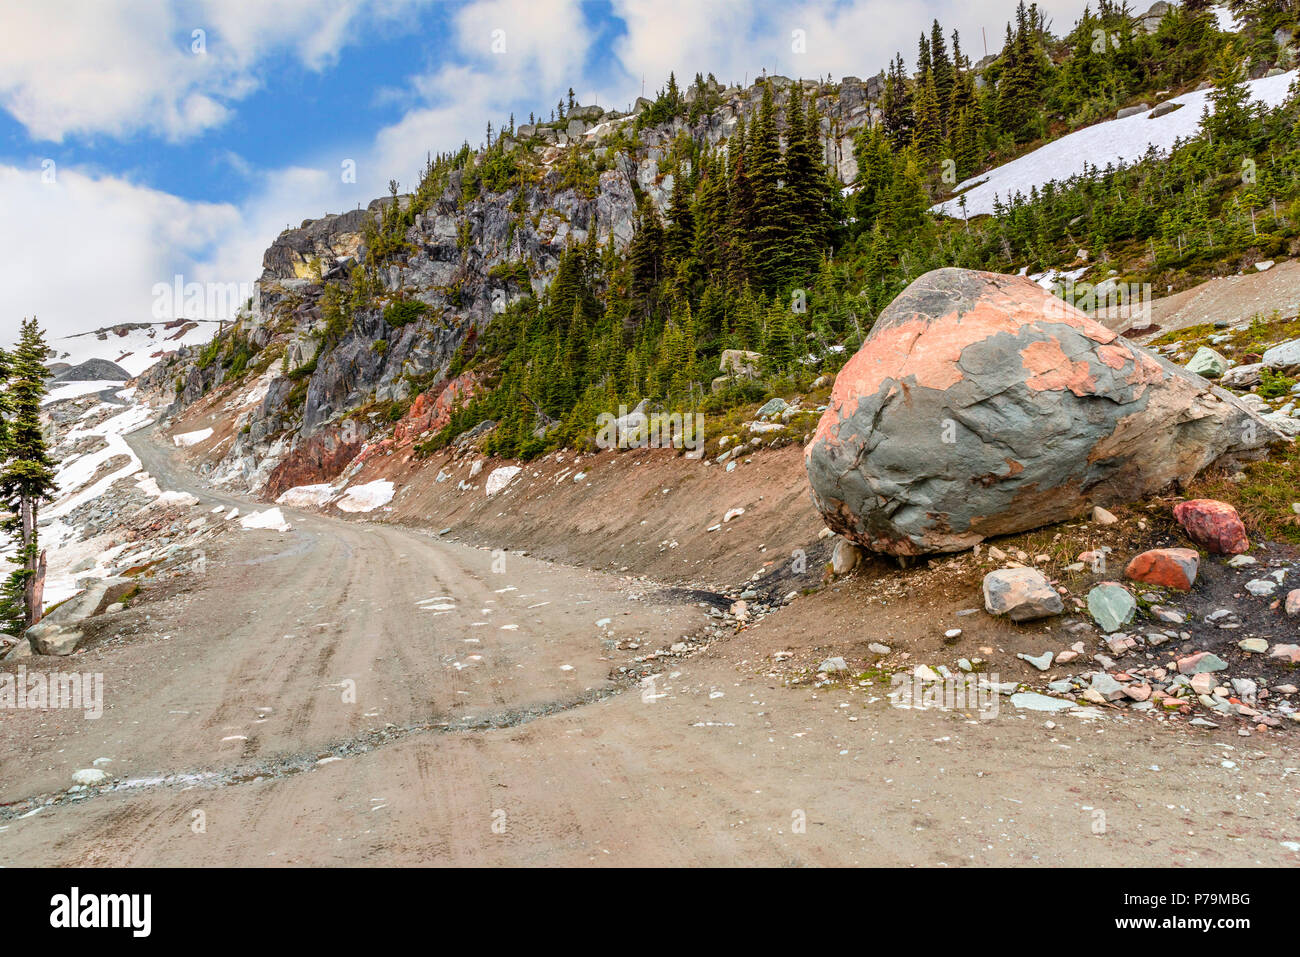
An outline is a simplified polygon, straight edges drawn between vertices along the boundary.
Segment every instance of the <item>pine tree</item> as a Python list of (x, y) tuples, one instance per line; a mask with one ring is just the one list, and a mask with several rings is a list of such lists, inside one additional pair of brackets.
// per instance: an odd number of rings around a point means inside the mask
[(3, 524), (13, 537), (15, 553), (10, 560), (19, 567), (10, 575), (4, 589), (2, 614), (10, 627), (27, 628), (39, 621), (43, 614), (42, 603), (44, 556), (39, 550), (38, 519), (41, 504), (51, 501), (56, 490), (54, 464), (50, 458), (40, 421), (41, 401), (45, 394), (47, 348), (36, 318), (23, 320), (18, 344), (12, 356), (6, 390), (7, 402), (11, 415), (3, 464), (0, 468), (0, 501), (8, 515)]
[(680, 169), (675, 175), (668, 212), (669, 222), (665, 235), (665, 252), (668, 259), (675, 262), (684, 262), (690, 258), (695, 234), (694, 214), (690, 195), (685, 182), (686, 178)]
[[(1206, 108), (1207, 113), (1203, 118), (1203, 128), (1216, 140), (1236, 141), (1243, 138), (1248, 134), (1253, 116), (1253, 112), (1249, 104), (1249, 94), (1244, 82), (1240, 64), (1233, 55), (1230, 47), (1225, 46), (1216, 59), (1214, 85)], [(1214, 108), (1211, 116), (1208, 112), (1210, 103)]]
[(911, 97), (901, 54), (897, 54), (886, 77), (881, 101), (882, 121), (886, 133), (895, 145), (901, 146), (911, 142), (912, 116)]
[(639, 208), (637, 224), (629, 252), (632, 280), (631, 289), (633, 296), (645, 304), (645, 313), (650, 310), (655, 289), (663, 275), (664, 261), (664, 233), (657, 212), (649, 199), (644, 198)]
[(943, 142), (943, 128), (933, 71), (921, 80), (915, 100), (915, 127), (913, 133), (913, 142), (920, 157), (927, 166), (932, 165), (939, 155)]
[(953, 61), (949, 59), (942, 28), (936, 18), (932, 23), (930, 43), (933, 84), (939, 112), (942, 129), (946, 131), (949, 127), (949, 113), (955, 81), (954, 66)]
[(754, 197), (751, 219), (752, 266), (759, 288), (766, 292), (776, 288), (789, 278), (791, 224), (791, 215), (781, 183), (785, 170), (777, 133), (774, 101), (770, 82), (765, 82), (758, 116), (751, 130), (747, 157)]

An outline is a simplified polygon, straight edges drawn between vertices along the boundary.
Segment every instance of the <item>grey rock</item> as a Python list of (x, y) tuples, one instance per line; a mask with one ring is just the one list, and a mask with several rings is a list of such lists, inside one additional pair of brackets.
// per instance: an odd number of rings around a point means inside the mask
[(1130, 592), (1122, 586), (1114, 583), (1102, 583), (1091, 589), (1087, 597), (1087, 607), (1094, 620), (1103, 631), (1113, 632), (1133, 620), (1136, 609), (1136, 601)]
[(1280, 370), (1287, 370), (1300, 369), (1300, 338), (1279, 344), (1265, 351), (1262, 357), (1261, 364), (1271, 369)]
[(1063, 604), (1060, 596), (1041, 572), (1031, 568), (1013, 568), (993, 571), (986, 575), (983, 581), (983, 591), (986, 610), (993, 615), (1006, 615), (1014, 621), (1027, 621), (1059, 614), (1063, 611)]

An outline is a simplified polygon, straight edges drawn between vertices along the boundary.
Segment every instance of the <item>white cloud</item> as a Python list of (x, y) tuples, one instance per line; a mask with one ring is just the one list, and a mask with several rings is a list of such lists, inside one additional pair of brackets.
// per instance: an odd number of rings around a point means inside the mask
[(358, 37), (366, 23), (400, 20), (425, 0), (201, 0), (135, 0), (127, 4), (88, 0), (8, 0), (0, 6), (0, 37), (4, 37), (0, 68), (0, 104), (25, 127), (33, 139), (60, 142), (67, 134), (106, 134), (123, 137), (142, 130), (176, 142), (220, 125), (230, 117), (232, 105), (260, 87), (259, 64), (272, 54), (287, 50), (312, 70), (330, 66), (344, 45)]
[(42, 182), (41, 172), (0, 165), (0, 204), (11, 227), (0, 231), (0, 288), (5, 289), (6, 329), (16, 328), (19, 317), (35, 314), (54, 335), (65, 335), (117, 322), (150, 320), (153, 283), (171, 280), (176, 271), (193, 273), (195, 263), (205, 258), (210, 247), (239, 226), (240, 212), (230, 204), (194, 203), (114, 177), (93, 176), (59, 167), (53, 183)]

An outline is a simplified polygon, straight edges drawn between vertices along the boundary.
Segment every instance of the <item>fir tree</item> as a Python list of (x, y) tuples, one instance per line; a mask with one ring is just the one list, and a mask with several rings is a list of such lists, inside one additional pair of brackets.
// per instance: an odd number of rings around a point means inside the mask
[(18, 345), (12, 355), (6, 391), (8, 407), (11, 415), (3, 464), (0, 468), (0, 501), (8, 514), (4, 524), (13, 538), (15, 553), (10, 560), (19, 567), (9, 576), (4, 589), (2, 614), (9, 627), (26, 628), (39, 621), (43, 614), (42, 603), (44, 557), (39, 548), (38, 533), (39, 507), (51, 500), (56, 490), (54, 464), (50, 458), (40, 421), (41, 401), (45, 394), (47, 347), (36, 319), (23, 319)]

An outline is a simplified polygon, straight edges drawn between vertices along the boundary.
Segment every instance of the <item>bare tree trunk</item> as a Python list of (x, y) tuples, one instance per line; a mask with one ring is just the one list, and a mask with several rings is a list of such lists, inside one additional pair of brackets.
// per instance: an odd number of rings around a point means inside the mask
[(34, 541), (36, 520), (35, 511), (35, 503), (25, 495), (20, 502), (22, 541), (24, 559), (23, 569), (30, 573), (26, 578), (24, 590), (24, 606), (25, 626), (29, 627), (39, 621), (41, 616), (38, 610), (34, 613), (36, 606), (37, 555), (30, 549)]
[(30, 620), (28, 627), (37, 623), (43, 618), (43, 593), (47, 569), (46, 552), (42, 548), (36, 567), (35, 575), (29, 580), (28, 587), (27, 602), (28, 616)]

